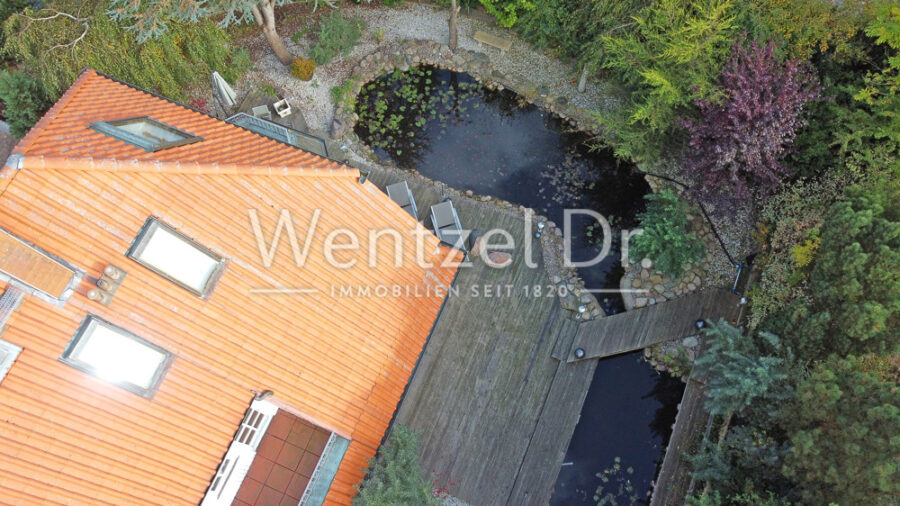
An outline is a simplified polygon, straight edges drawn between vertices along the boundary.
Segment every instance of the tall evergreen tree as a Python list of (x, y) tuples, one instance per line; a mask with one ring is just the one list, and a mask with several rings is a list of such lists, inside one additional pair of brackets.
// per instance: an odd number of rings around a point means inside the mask
[(794, 301), (788, 308), (777, 313), (765, 323), (765, 328), (789, 340), (800, 358), (809, 360), (823, 358), (834, 352), (842, 356), (870, 352), (892, 352), (900, 349), (900, 188), (896, 182), (878, 181), (874, 184), (848, 188), (848, 198), (832, 205), (823, 223), (821, 245), (810, 275), (810, 292), (808, 298)]
[(625, 30), (611, 32), (603, 39), (604, 67), (615, 72), (628, 89), (628, 95), (617, 109), (598, 112), (595, 117), (606, 129), (617, 155), (645, 162), (655, 162), (671, 144), (679, 146), (682, 134), (677, 124), (678, 119), (693, 109), (694, 99), (720, 100), (721, 94), (717, 81), (721, 66), (728, 57), (734, 29), (734, 8), (732, 0), (660, 0), (651, 3), (634, 16), (634, 25)]
[(837, 503), (851, 505), (895, 504), (900, 494), (900, 386), (897, 361), (873, 356), (851, 357), (844, 359), (833, 358), (819, 366), (798, 388), (796, 397), (783, 414), (782, 421), (793, 446), (785, 460), (784, 473), (799, 482), (804, 500), (814, 504)]
[(352, 504), (359, 506), (408, 505), (434, 506), (438, 502), (433, 493), (430, 484), (424, 477), (424, 471), (419, 463), (419, 442), (415, 433), (404, 426), (395, 423), (385, 444), (380, 448), (377, 458), (371, 460), (368, 475), (358, 488), (359, 493)]
[(711, 414), (726, 415), (741, 411), (756, 400), (767, 395), (771, 388), (788, 378), (787, 364), (784, 358), (766, 353), (766, 349), (781, 350), (781, 342), (777, 336), (767, 333), (760, 333), (757, 339), (742, 334), (740, 329), (720, 320), (719, 324), (710, 324), (705, 333), (707, 347), (694, 364), (696, 373), (705, 380), (707, 396), (706, 406)]

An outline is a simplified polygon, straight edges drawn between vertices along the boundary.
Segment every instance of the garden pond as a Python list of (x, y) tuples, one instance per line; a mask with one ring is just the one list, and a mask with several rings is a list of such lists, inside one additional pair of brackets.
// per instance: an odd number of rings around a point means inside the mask
[[(477, 195), (488, 195), (528, 207), (562, 225), (564, 209), (590, 209), (607, 217), (613, 228), (613, 252), (596, 265), (578, 270), (588, 290), (616, 290), (623, 272), (618, 251), (618, 230), (635, 226), (649, 186), (630, 164), (618, 161), (609, 150), (590, 149), (585, 134), (568, 131), (564, 122), (509, 91), (491, 91), (466, 74), (425, 66), (385, 75), (365, 85), (356, 100), (357, 123), (354, 129), (362, 141), (372, 148), (381, 161), (418, 172), (460, 190), (470, 190)], [(644, 499), (657, 472), (683, 390), (681, 382), (656, 373), (636, 352), (600, 361), (554, 491), (553, 504), (596, 503), (595, 494), (602, 485), (601, 498), (611, 493), (618, 502)], [(599, 253), (602, 234), (588, 215), (574, 215), (573, 219), (572, 256), (575, 261), (587, 261)], [(607, 315), (625, 310), (620, 297), (615, 293), (596, 293)]]

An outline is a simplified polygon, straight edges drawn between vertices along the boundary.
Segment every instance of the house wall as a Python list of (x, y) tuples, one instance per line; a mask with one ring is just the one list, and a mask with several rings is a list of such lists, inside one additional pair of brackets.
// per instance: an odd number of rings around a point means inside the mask
[[(366, 298), (331, 297), (330, 285), (378, 284), (426, 287), (426, 270), (449, 287), (455, 267), (426, 269), (416, 266), (412, 236), (405, 236), (404, 265), (395, 269), (389, 241), (382, 241), (378, 266), (366, 266), (368, 229), (392, 226), (412, 229), (416, 224), (371, 184), (360, 185), (350, 177), (206, 175), (39, 169), (19, 169), (0, 198), (0, 225), (95, 276), (109, 263), (129, 272), (108, 308), (86, 299), (87, 281), (62, 309), (31, 298), (12, 316), (2, 339), (24, 348), (0, 386), (0, 503), (139, 504), (196, 504), (202, 497), (254, 393), (267, 389), (320, 425), (353, 439), (329, 494), (329, 503), (348, 504), (368, 458), (374, 455), (440, 307), (443, 296)], [(175, 354), (175, 359), (154, 397), (148, 400), (57, 361), (88, 311), (125, 328)], [(145, 221), (152, 214), (228, 260), (224, 274), (207, 300), (202, 300), (123, 255)], [(248, 209), (257, 209), (269, 242), (280, 209), (290, 209), (302, 244), (313, 208), (323, 209), (306, 267), (297, 268), (284, 239), (270, 268), (263, 267), (248, 217)], [(334, 269), (322, 255), (326, 233), (339, 226), (355, 231), (362, 237), (360, 252), (338, 252), (339, 259), (357, 258), (360, 264), (350, 269)], [(251, 289), (276, 286), (319, 288), (316, 295), (251, 295)], [(428, 237), (429, 255), (438, 247), (435, 238)]]

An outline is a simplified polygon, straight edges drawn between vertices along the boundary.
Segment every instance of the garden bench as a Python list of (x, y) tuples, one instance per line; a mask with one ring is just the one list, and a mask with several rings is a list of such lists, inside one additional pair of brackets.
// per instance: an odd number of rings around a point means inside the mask
[(509, 50), (512, 45), (512, 41), (480, 30), (475, 32), (473, 38), (480, 44), (486, 44), (496, 48), (503, 52)]

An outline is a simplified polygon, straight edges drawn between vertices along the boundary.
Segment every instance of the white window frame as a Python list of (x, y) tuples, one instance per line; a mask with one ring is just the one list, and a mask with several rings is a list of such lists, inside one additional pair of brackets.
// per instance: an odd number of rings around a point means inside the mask
[(201, 506), (230, 506), (238, 492), (254, 459), (261, 440), (278, 409), (276, 405), (268, 401), (262, 400), (253, 400), (237, 432), (213, 478), (209, 487), (201, 502)]
[(125, 381), (107, 381), (124, 389), (146, 398), (152, 398), (156, 392), (171, 364), (173, 357), (171, 352), (117, 325), (111, 323), (93, 314), (88, 314), (82, 322), (58, 360), (77, 369), (99, 378), (104, 379), (92, 365), (79, 359), (77, 354), (80, 350), (83, 341), (90, 338), (90, 333), (99, 325), (120, 335), (124, 338), (133, 340), (157, 352), (162, 353), (165, 357), (156, 370), (147, 388)]
[[(147, 219), (127, 252), (126, 256), (145, 267), (196, 295), (201, 298), (207, 298), (225, 269), (226, 260), (179, 231), (155, 217), (151, 216)], [(180, 239), (215, 261), (216, 265), (203, 287), (199, 290), (182, 282), (166, 272), (155, 266), (145, 262), (140, 258), (141, 254), (147, 246), (154, 233), (158, 229), (162, 229)]]
[[(94, 130), (150, 152), (157, 151), (202, 141), (202, 137), (197, 136), (156, 120), (148, 116), (137, 117), (106, 121), (98, 121), (88, 124)], [(139, 134), (130, 131), (122, 127), (135, 123), (143, 123), (175, 135), (177, 139), (166, 140)]]
[(22, 350), (22, 348), (6, 341), (0, 340), (0, 352), (2, 352), (2, 360), (0, 360), (0, 384), (9, 370)]

